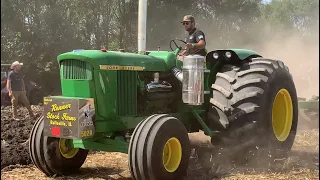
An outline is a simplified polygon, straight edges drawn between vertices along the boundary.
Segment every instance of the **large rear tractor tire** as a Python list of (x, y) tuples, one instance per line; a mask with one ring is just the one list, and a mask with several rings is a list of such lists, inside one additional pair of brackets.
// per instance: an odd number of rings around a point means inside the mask
[(43, 136), (44, 122), (44, 118), (42, 115), (35, 123), (30, 135), (29, 152), (31, 159), (38, 169), (50, 177), (54, 175), (68, 175), (73, 173), (77, 171), (81, 167), (85, 160), (88, 154), (88, 150), (72, 148), (67, 142), (70, 140), (51, 137)]
[(295, 86), (291, 75), (288, 68), (280, 61), (258, 58), (252, 60), (239, 66), (225, 65), (217, 75), (215, 83), (212, 85), (213, 91), (213, 96), (210, 100), (211, 105), (208, 114), (211, 123), (211, 127), (219, 127), (222, 131), (219, 137), (212, 138), (212, 144), (216, 143), (214, 139), (218, 139), (217, 143), (218, 147), (223, 147), (226, 151), (230, 150), (234, 156), (236, 160), (246, 160), (258, 156), (264, 156), (263, 161), (272, 160), (276, 158), (285, 158), (290, 151), (294, 142), (297, 129), (298, 119), (298, 104)]
[(177, 180), (182, 179), (186, 176), (189, 163), (190, 151), (191, 151), (187, 132), (182, 122), (177, 119), (166, 114), (158, 114), (150, 116), (138, 124), (133, 133), (129, 146), (129, 166), (132, 177), (136, 180)]

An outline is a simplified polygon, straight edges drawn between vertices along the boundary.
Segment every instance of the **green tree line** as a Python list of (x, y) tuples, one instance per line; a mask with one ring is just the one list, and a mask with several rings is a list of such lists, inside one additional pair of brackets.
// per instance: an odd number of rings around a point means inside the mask
[[(138, 0), (16, 0), (1, 0), (1, 63), (10, 63), (17, 59), (25, 64), (24, 70), (28, 77), (43, 86), (46, 92), (59, 91), (60, 87), (58, 68), (56, 58), (59, 54), (76, 49), (99, 49), (103, 46), (109, 50), (124, 49), (131, 52), (137, 52), (137, 38)], [(148, 0), (147, 33), (147, 50), (153, 50), (160, 46), (162, 50), (169, 50), (169, 41), (174, 38), (184, 39), (185, 33), (180, 22), (184, 15), (191, 14), (196, 17), (197, 24), (205, 33), (210, 48), (242, 47), (246, 44), (267, 39), (266, 35), (260, 36), (262, 32), (268, 36), (272, 36), (275, 32), (287, 34), (288, 31), (300, 34), (303, 39), (314, 39), (319, 37), (319, 0), (274, 0), (267, 4), (259, 0)]]

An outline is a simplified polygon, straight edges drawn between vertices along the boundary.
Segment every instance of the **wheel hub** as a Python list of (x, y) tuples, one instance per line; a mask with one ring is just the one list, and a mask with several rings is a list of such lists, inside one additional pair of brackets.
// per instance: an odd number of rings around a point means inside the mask
[(293, 119), (293, 109), (292, 100), (289, 92), (285, 89), (280, 89), (282, 90), (279, 90), (274, 100), (272, 111), (272, 125), (274, 133), (276, 137), (279, 141), (285, 141), (288, 137), (290, 133)]
[(163, 150), (163, 164), (165, 168), (168, 172), (174, 172), (179, 166), (181, 161), (182, 155), (182, 148), (180, 142), (177, 138), (170, 138), (166, 143)]
[(60, 139), (59, 142), (59, 149), (62, 156), (68, 159), (72, 158), (78, 153), (79, 149), (77, 148), (75, 148), (71, 147), (70, 142), (70, 140), (66, 139)]

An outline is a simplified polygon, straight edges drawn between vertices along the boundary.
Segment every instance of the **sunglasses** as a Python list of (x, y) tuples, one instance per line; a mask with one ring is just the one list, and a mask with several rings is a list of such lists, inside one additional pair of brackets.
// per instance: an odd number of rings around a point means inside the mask
[(191, 23), (189, 22), (184, 22), (181, 24), (185, 25), (189, 25)]

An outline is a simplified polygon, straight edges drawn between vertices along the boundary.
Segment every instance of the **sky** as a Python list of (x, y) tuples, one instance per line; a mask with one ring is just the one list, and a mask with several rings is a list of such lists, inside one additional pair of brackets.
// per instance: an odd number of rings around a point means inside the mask
[(262, 0), (263, 3), (268, 3), (272, 1), (273, 0)]

